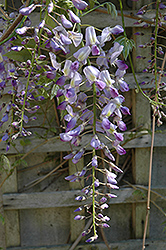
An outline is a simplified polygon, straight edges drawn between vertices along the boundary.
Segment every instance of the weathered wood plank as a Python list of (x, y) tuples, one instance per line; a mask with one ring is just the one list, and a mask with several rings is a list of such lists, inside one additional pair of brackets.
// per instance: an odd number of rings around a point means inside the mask
[[(146, 29), (139, 27), (133, 27), (133, 33), (140, 32), (144, 33), (143, 37), (138, 36), (134, 36), (135, 44), (136, 42), (136, 47), (133, 51), (133, 61), (135, 72), (142, 72), (147, 66), (147, 62), (150, 58), (151, 49), (149, 48), (143, 49), (139, 48), (139, 45), (149, 42), (152, 32), (152, 28), (150, 27)], [(141, 125), (144, 127), (142, 128), (151, 129), (151, 109), (149, 101), (139, 92), (137, 95), (133, 89), (132, 101), (133, 125), (137, 127)], [(136, 184), (148, 185), (149, 160), (150, 158), (150, 150), (146, 148), (135, 148), (135, 154), (133, 162), (134, 163), (132, 167), (133, 171), (133, 177)], [(146, 214), (146, 204), (135, 203), (133, 206), (132, 212), (133, 233), (134, 238), (143, 238), (144, 229)], [(136, 10), (140, 9), (143, 5), (143, 1), (133, 2), (133, 9)], [(140, 55), (144, 56), (147, 59), (138, 59), (135, 57)], [(147, 4), (151, 2), (151, 0), (146, 1)], [(149, 235), (149, 231), (147, 231), (147, 235)]]
[[(81, 202), (76, 201), (74, 198), (82, 193), (78, 190), (72, 190), (70, 191), (61, 191), (46, 193), (48, 192), (40, 193), (42, 192), (30, 193), (15, 193), (3, 194), (3, 205), (5, 210), (24, 209), (45, 208), (66, 207), (79, 206), (84, 204), (88, 202), (87, 201)], [(137, 203), (144, 202), (145, 202), (146, 198), (140, 194), (132, 193), (135, 191), (131, 188), (123, 188), (118, 190), (114, 190), (113, 193), (117, 195), (117, 198), (111, 199), (109, 200), (109, 204)], [(164, 196), (166, 196), (166, 188), (164, 187), (162, 188), (153, 188), (153, 190)], [(155, 201), (160, 200), (159, 196)]]
[[(6, 154), (18, 154), (18, 152), (24, 154), (30, 151), (31, 150), (33, 150), (33, 153), (38, 152), (60, 152), (58, 151), (64, 152), (69, 151), (71, 150), (68, 143), (60, 141), (60, 139), (54, 138), (48, 138), (47, 140), (35, 138), (34, 136), (29, 137), (31, 144), (27, 145), (28, 146), (23, 147), (20, 143), (21, 138), (18, 138), (15, 142), (15, 148), (11, 146), (10, 150)], [(124, 148), (149, 148), (151, 144), (151, 135), (146, 132), (148, 131), (146, 131), (139, 134), (135, 134), (134, 132), (130, 133), (125, 133), (125, 140), (129, 140), (128, 141), (124, 146)], [(162, 132), (156, 132), (155, 137), (154, 143), (154, 147), (166, 147), (166, 132), (164, 131)], [(79, 148), (78, 146), (77, 148), (73, 146), (73, 150), (78, 150), (87, 145), (92, 135), (90, 134), (83, 136), (83, 137), (81, 141)], [(6, 142), (0, 142), (0, 152), (1, 154), (6, 153)], [(112, 148), (111, 142), (106, 139), (102, 136), (101, 138), (102, 142), (107, 144), (109, 148)], [(86, 147), (87, 150), (91, 149), (90, 147)], [(138, 137), (134, 139), (131, 139), (135, 137)]]
[[(140, 250), (142, 246), (142, 240), (130, 240), (126, 241), (123, 241), (109, 244), (110, 248), (113, 250)], [(19, 247), (15, 248), (13, 249), (16, 250), (68, 250), (70, 247), (70, 245), (69, 244), (60, 246), (59, 245), (55, 246), (35, 247)], [(77, 250), (93, 250), (91, 249), (100, 250), (106, 250), (108, 249), (106, 245), (103, 243), (92, 243), (90, 244), (80, 244), (74, 249)], [(151, 250), (165, 250), (166, 248), (166, 241), (164, 240), (147, 240), (146, 242), (146, 246)], [(14, 250), (12, 249), (14, 248), (7, 248), (7, 250)]]
[[(4, 227), (1, 222), (0, 225), (0, 233), (2, 229), (2, 234), (4, 238), (3, 232), (4, 233), (5, 231), (4, 245), (4, 247), (0, 240), (0, 247), (3, 246), (5, 250), (5, 244), (6, 246), (6, 247), (13, 246), (19, 246), (20, 244), (19, 224), (19, 211), (15, 211), (17, 210), (13, 211), (6, 211), (3, 213), (4, 219), (4, 223), (5, 221)], [(17, 192), (17, 174), (16, 169), (15, 169), (12, 174), (5, 182), (1, 189), (1, 192), (4, 193), (13, 192)], [(10, 156), (9, 157), (9, 161), (6, 160), (5, 164), (4, 162), (4, 169), (1, 165), (2, 168), (0, 173), (2, 177), (2, 181), (10, 171), (11, 169), (11, 165), (15, 160), (15, 158)]]

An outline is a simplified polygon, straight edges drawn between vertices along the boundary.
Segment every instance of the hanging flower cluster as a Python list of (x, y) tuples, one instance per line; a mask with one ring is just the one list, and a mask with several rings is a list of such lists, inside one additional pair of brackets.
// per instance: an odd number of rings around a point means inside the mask
[[(128, 67), (120, 57), (123, 50), (123, 46), (116, 42), (107, 50), (105, 50), (105, 44), (111, 41), (113, 35), (118, 35), (123, 32), (123, 28), (119, 25), (112, 27), (107, 27), (96, 34), (96, 29), (92, 26), (85, 28), (85, 38), (81, 31), (81, 11), (87, 7), (87, 2), (80, 0), (72, 0), (73, 8), (65, 11), (63, 15), (54, 12), (55, 5), (52, 1), (46, 6), (42, 6), (33, 4), (27, 7), (22, 7), (19, 11), (21, 14), (27, 16), (38, 7), (42, 7), (46, 13), (44, 17), (50, 16), (55, 21), (55, 28), (49, 29), (45, 17), (35, 29), (32, 36), (26, 36), (27, 32), (31, 29), (29, 20), (23, 26), (16, 29), (21, 41), (19, 45), (17, 37), (13, 37), (8, 46), (6, 56), (11, 57), (13, 50), (20, 55), (26, 53), (28, 59), (24, 61), (6, 59), (3, 52), (3, 47), (0, 48), (2, 60), (0, 64), (1, 90), (5, 89), (7, 81), (11, 83), (12, 87), (9, 93), (12, 95), (11, 101), (7, 106), (1, 121), (1, 125), (8, 120), (9, 112), (11, 108), (13, 113), (11, 126), (14, 128), (9, 135), (7, 129), (2, 138), (3, 141), (8, 141), (8, 149), (9, 143), (19, 136), (27, 136), (31, 132), (24, 130), (24, 124), (37, 118), (26, 114), (33, 114), (40, 108), (38, 102), (44, 99), (40, 90), (46, 87), (39, 82), (42, 76), (50, 87), (45, 90), (49, 92), (56, 87), (56, 91), (54, 95), (58, 101), (58, 105), (57, 109), (65, 111), (64, 119), (66, 123), (64, 131), (59, 135), (61, 141), (68, 142), (75, 146), (79, 146), (84, 135), (84, 133), (88, 134), (87, 144), (82, 148), (71, 153), (65, 156), (64, 159), (72, 159), (73, 164), (77, 164), (83, 156), (89, 144), (92, 150), (92, 159), (81, 171), (65, 178), (72, 182), (79, 181), (87, 175), (91, 178), (91, 184), (82, 189), (82, 194), (75, 199), (79, 201), (87, 200), (86, 205), (80, 207), (74, 211), (79, 212), (85, 207), (89, 215), (93, 217), (93, 221), (92, 225), (83, 235), (87, 234), (93, 229), (94, 235), (87, 240), (88, 243), (98, 238), (97, 234), (96, 227), (109, 227), (108, 222), (109, 218), (101, 213), (108, 207), (107, 200), (117, 196), (111, 192), (112, 189), (118, 189), (116, 178), (116, 172), (121, 172), (123, 171), (114, 164), (115, 159), (111, 151), (103, 139), (107, 138), (109, 143), (111, 140), (112, 148), (120, 155), (126, 154), (125, 150), (120, 144), (123, 140), (123, 133), (126, 129), (126, 125), (123, 121), (123, 115), (130, 114), (129, 109), (123, 105), (125, 99), (119, 91), (124, 92), (129, 90), (128, 84), (124, 80), (124, 76)], [(100, 168), (99, 164), (100, 158), (96, 150), (102, 150), (105, 156), (104, 159), (109, 165), (109, 169), (105, 168)], [(106, 182), (99, 180), (96, 176), (97, 171), (101, 173), (106, 177)], [(74, 45), (75, 51), (71, 57), (67, 59), (67, 56), (70, 51), (70, 45)], [(100, 186), (105, 186), (111, 191), (104, 193), (99, 193)], [(60, 61), (58, 56), (60, 52), (66, 55), (66, 59), (64, 62)], [(81, 220), (87, 217), (76, 214), (75, 220)], [(20, 79), (20, 75), (25, 77), (27, 81), (25, 85)], [(116, 74), (110, 74), (109, 69), (113, 67)], [(32, 41), (36, 41), (34, 47), (31, 47)], [(93, 97), (89, 104), (90, 97), (89, 92)], [(48, 55), (51, 63), (47, 63)], [(5, 108), (3, 103), (1, 108)]]

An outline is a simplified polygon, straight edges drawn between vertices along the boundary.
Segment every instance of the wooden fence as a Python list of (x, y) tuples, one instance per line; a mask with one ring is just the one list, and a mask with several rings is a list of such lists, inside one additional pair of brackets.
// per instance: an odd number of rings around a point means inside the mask
[[(126, 95), (126, 102), (128, 106), (132, 107), (132, 127), (144, 127), (144, 131), (139, 132), (139, 137), (137, 132), (128, 132), (124, 135), (127, 142), (124, 146), (127, 150), (130, 161), (126, 163), (128, 167), (123, 178), (127, 180), (127, 183), (122, 182), (121, 189), (115, 192), (118, 197), (110, 200), (109, 207), (106, 212), (111, 218), (110, 228), (103, 231), (99, 231), (99, 240), (93, 244), (84, 244), (85, 239), (79, 241), (81, 233), (90, 221), (77, 222), (73, 220), (75, 213), (73, 212), (82, 202), (75, 201), (75, 197), (80, 193), (80, 186), (76, 183), (69, 183), (63, 179), (64, 177), (75, 172), (75, 165), (70, 161), (59, 162), (59, 155), (61, 158), (63, 152), (70, 151), (69, 145), (51, 137), (47, 140), (43, 139), (37, 139), (32, 136), (29, 144), (22, 145), (21, 139), (16, 140), (15, 146), (11, 148), (7, 156), (10, 162), (5, 157), (3, 158), (5, 171), (2, 171), (0, 177), (1, 183), (6, 179), (0, 191), (0, 213), (4, 219), (4, 224), (0, 222), (0, 247), (5, 250), (34, 250), (66, 250), (70, 249), (85, 250), (90, 250), (94, 249), (103, 250), (108, 249), (107, 242), (111, 250), (140, 250), (142, 245), (142, 241), (146, 211), (149, 160), (151, 137), (147, 130), (151, 129), (151, 110), (149, 102), (140, 93), (136, 93), (135, 88), (136, 88), (133, 76), (129, 73), (125, 78), (130, 86), (130, 90)], [(148, 239), (146, 243), (147, 250), (165, 250), (166, 246), (165, 233), (163, 232), (164, 226), (162, 224), (165, 220), (166, 178), (165, 166), (166, 156), (166, 132), (164, 130), (155, 134), (152, 186), (151, 204), (150, 221), (148, 229)], [(122, 22), (120, 16), (115, 20), (101, 10), (100, 12), (91, 13), (82, 21), (100, 28), (107, 26), (113, 26)], [(147, 60), (142, 60), (138, 61), (134, 61), (138, 82), (147, 81), (151, 80), (151, 75), (142, 73)], [(133, 34), (137, 31), (144, 31), (141, 26), (134, 26), (135, 20), (126, 16), (125, 21), (127, 29)], [(136, 44), (142, 44), (148, 40), (152, 32), (151, 26), (146, 31), (144, 36), (133, 36), (135, 40)], [(26, 165), (21, 161), (18, 167), (13, 169), (12, 174), (9, 178), (6, 178), (10, 171), (11, 165), (18, 157), (18, 153), (23, 155)], [(5, 155), (6, 147), (5, 143), (0, 142), (0, 153)], [(33, 12), (32, 17), (34, 24), (39, 22), (37, 15)], [(79, 162), (77, 168), (82, 169), (87, 158)], [(89, 137), (84, 136), (80, 146), (85, 145)], [(150, 52), (148, 49), (143, 52), (148, 58)], [(140, 53), (138, 46), (133, 54), (135, 55)], [(54, 109), (49, 114), (50, 117), (54, 115)], [(127, 16), (132, 15), (131, 12), (125, 12)], [(129, 175), (132, 176), (132, 184), (130, 184), (130, 179)], [(136, 139), (129, 139), (136, 135)], [(126, 157), (121, 164), (122, 166), (126, 159)], [(136, 5), (138, 10), (139, 1)]]

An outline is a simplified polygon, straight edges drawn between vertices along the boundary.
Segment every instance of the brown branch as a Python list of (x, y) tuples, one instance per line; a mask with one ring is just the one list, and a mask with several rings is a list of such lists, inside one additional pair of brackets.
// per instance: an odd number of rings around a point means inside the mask
[[(152, 21), (148, 18), (144, 17), (145, 18), (138, 16), (131, 11), (130, 12), (126, 11), (123, 11), (123, 13), (124, 17), (140, 21), (140, 23), (146, 22), (147, 23), (151, 25), (154, 25), (155, 23), (156, 22)], [(93, 10), (96, 12), (107, 14), (108, 14), (107, 10), (99, 9)], [(121, 12), (119, 11), (117, 11), (119, 17), (120, 15), (121, 17)], [(162, 26), (165, 30), (166, 28), (166, 26), (162, 24)]]
[[(21, 21), (22, 20), (24, 16), (21, 14), (18, 15), (18, 16), (10, 26), (7, 30), (0, 38), (0, 42), (1, 42), (7, 38), (10, 36), (8, 35), (11, 35), (14, 30)], [(29, 4), (29, 0), (27, 0), (25, 6), (27, 7)]]

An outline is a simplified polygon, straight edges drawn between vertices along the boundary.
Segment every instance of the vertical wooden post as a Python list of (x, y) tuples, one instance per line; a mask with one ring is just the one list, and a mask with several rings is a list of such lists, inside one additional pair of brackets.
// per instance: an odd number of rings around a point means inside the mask
[[(19, 212), (16, 210), (7, 211), (3, 212), (3, 207), (1, 208), (4, 218), (5, 222), (3, 226), (2, 225), (1, 223), (0, 228), (0, 232), (1, 232), (2, 229), (2, 237), (0, 233), (0, 248), (2, 244), (2, 246), (4, 250), (7, 248), (5, 247), (15, 247), (20, 245), (20, 238), (19, 219)], [(15, 169), (10, 177), (6, 180), (1, 189), (1, 194), (0, 198), (3, 206), (3, 201), (2, 197), (3, 193), (10, 193), (17, 192), (17, 173), (16, 169)], [(10, 163), (5, 163), (9, 166), (4, 166), (4, 167), (6, 171), (1, 170), (1, 181), (5, 178), (7, 173), (9, 173), (11, 166), (12, 162), (16, 160), (15, 159), (14, 157), (8, 157), (10, 161)]]
[[(74, 217), (78, 214), (73, 211), (77, 208), (72, 207), (70, 210), (70, 218), (71, 236), (71, 240), (72, 242), (75, 241), (80, 234), (83, 230), (85, 226), (85, 220), (80, 221), (76, 221), (75, 222)], [(82, 170), (84, 166), (84, 160), (83, 158), (76, 164), (75, 164), (71, 161), (73, 160), (69, 160), (69, 174), (71, 175), (77, 172)], [(84, 182), (82, 181), (80, 182), (75, 182), (71, 183), (70, 181), (70, 189), (79, 189), (79, 190), (83, 188), (83, 186)], [(81, 215), (83, 215), (84, 211), (82, 211), (78, 213)], [(78, 208), (79, 206), (79, 201), (78, 203)]]
[[(149, 102), (141, 93), (136, 93), (134, 89), (132, 92), (132, 112), (133, 126), (138, 126), (142, 125), (144, 129), (150, 129), (151, 125), (151, 110)], [(133, 60), (135, 72), (142, 73), (143, 69), (147, 66), (147, 62), (150, 58), (150, 48), (142, 49), (138, 47), (140, 44), (144, 44), (150, 40), (151, 34), (151, 28), (144, 29), (140, 27), (139, 28), (133, 27), (133, 33), (140, 32), (144, 33), (144, 36), (135, 35), (134, 38), (136, 44), (136, 48), (133, 53)], [(141, 184), (147, 186), (148, 184), (149, 161), (150, 157), (150, 148), (138, 148), (134, 150), (133, 159), (133, 174), (134, 180), (136, 184)], [(146, 203), (134, 203), (132, 211), (133, 233), (133, 238), (142, 238), (143, 236), (145, 219), (146, 215)], [(134, 9), (138, 10), (145, 4), (142, 0), (138, 2), (133, 2)], [(147, 59), (136, 59), (136, 55), (137, 56), (142, 54)], [(151, 0), (147, 0), (146, 3), (147, 5)], [(147, 236), (149, 233), (147, 231)]]

